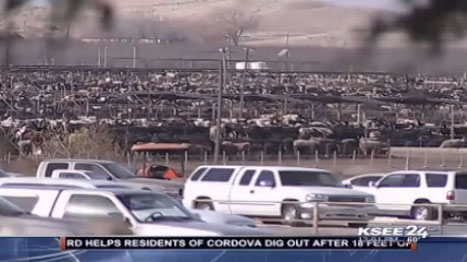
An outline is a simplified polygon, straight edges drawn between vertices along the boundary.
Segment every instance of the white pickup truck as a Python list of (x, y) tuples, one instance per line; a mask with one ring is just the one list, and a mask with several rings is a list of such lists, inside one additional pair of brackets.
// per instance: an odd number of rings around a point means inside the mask
[(48, 217), (56, 219), (69, 219), (79, 221), (85, 221), (90, 224), (105, 222), (119, 224), (124, 229), (129, 229), (133, 234), (141, 236), (237, 236), (260, 235), (269, 235), (268, 232), (253, 228), (207, 223), (203, 221), (176, 201), (164, 194), (147, 191), (115, 188), (109, 188), (105, 190), (95, 189), (69, 189), (56, 187), (14, 186), (1, 187), (0, 196), (9, 199), (13, 198), (18, 205), (27, 208), (33, 214), (43, 217)]
[(349, 226), (359, 226), (366, 223), (373, 218), (372, 214), (376, 211), (374, 203), (374, 197), (370, 194), (361, 192), (346, 188), (339, 183), (329, 171), (319, 169), (292, 167), (262, 166), (200, 166), (192, 174), (186, 182), (185, 186), (183, 204), (190, 208), (209, 209), (223, 212), (258, 217), (280, 217), (288, 224), (294, 224), (298, 220), (304, 220), (313, 218), (314, 203), (319, 202), (319, 219), (340, 220), (352, 221)]
[[(100, 174), (99, 179), (103, 176), (107, 176), (109, 180), (135, 185), (146, 190), (161, 191), (161, 187), (166, 194), (179, 199), (182, 195), (184, 183), (180, 181), (175, 181), (141, 178), (136, 176), (136, 174), (124, 166), (112, 161), (88, 159), (89, 160), (81, 159), (49, 159), (41, 162), (37, 170), (36, 177), (39, 178), (48, 178), (52, 177), (55, 170), (68, 170), (89, 171)], [(96, 177), (89, 177), (93, 179)]]

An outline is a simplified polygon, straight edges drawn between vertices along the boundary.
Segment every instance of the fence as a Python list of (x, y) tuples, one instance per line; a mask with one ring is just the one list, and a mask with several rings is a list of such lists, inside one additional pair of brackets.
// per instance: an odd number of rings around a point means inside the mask
[[(461, 169), (465, 168), (467, 153), (467, 149), (416, 148), (404, 147), (392, 147), (389, 153), (383, 155), (377, 154), (363, 155), (359, 154), (355, 151), (349, 155), (342, 155), (335, 152), (327, 154), (288, 154), (280, 151), (276, 154), (265, 154), (263, 151), (256, 154), (239, 153), (234, 155), (223, 152), (219, 159), (219, 165), (254, 165), (277, 166), (295, 166), (327, 169), (344, 176), (348, 176), (366, 173), (383, 172), (408, 169), (437, 169), (442, 168)], [(214, 160), (213, 155), (206, 152), (202, 154), (190, 154), (186, 152), (177, 154), (171, 153), (137, 155), (133, 158), (128, 157), (126, 158), (120, 157), (111, 159), (124, 164), (135, 169), (139, 169), (146, 165), (154, 164), (170, 166), (181, 171), (187, 177), (198, 165), (213, 164)], [(14, 156), (10, 154), (6, 154), (0, 160), (4, 166), (10, 167), (16, 164), (11, 171), (29, 174), (34, 174), (38, 163), (42, 160), (37, 158)], [(27, 161), (33, 163), (31, 167), (27, 170), (21, 169), (27, 167), (22, 163)], [(16, 170), (17, 165), (20, 169)]]
[[(368, 203), (342, 202), (308, 202), (286, 201), (235, 201), (199, 199), (195, 202), (202, 203), (209, 203), (226, 204), (230, 207), (231, 205), (246, 204), (253, 204), (257, 207), (262, 204), (267, 205), (275, 204), (281, 206), (289, 204), (299, 206), (305, 204), (309, 205), (311, 208), (311, 215), (310, 219), (295, 219), (287, 221), (282, 218), (262, 218), (261, 222), (292, 223), (309, 226), (313, 228), (312, 234), (318, 236), (319, 234), (320, 222), (326, 221), (326, 219), (321, 219), (323, 210), (330, 207), (347, 207), (358, 211), (358, 207), (376, 207), (375, 205)], [(438, 204), (424, 203), (422, 204), (413, 204), (409, 205), (393, 204), (377, 204), (378, 209), (384, 209), (384, 207), (391, 207), (396, 205), (400, 207), (404, 206), (408, 209), (419, 206), (427, 207), (435, 209), (437, 214), (436, 219), (423, 221), (411, 219), (400, 220), (396, 222), (392, 221), (389, 223), (383, 220), (343, 219), (338, 220), (351, 224), (355, 224), (358, 226), (366, 227), (368, 222), (372, 226), (387, 226), (396, 224), (401, 225), (435, 226), (439, 226), (439, 231), (436, 233), (443, 234), (443, 227), (448, 222), (442, 214), (446, 211), (461, 209), (467, 211), (467, 205), (449, 205), (448, 209), (445, 204)], [(352, 213), (347, 216), (351, 217)]]
[[(280, 151), (276, 154), (266, 154), (262, 151), (257, 154), (248, 154), (244, 152), (233, 155), (228, 154), (224, 151), (219, 159), (218, 165), (259, 165), (274, 166), (278, 165), (291, 166), (296, 166), (327, 169), (345, 175), (354, 175), (369, 172), (385, 172), (394, 170), (415, 169), (442, 168), (461, 169), (465, 167), (467, 153), (467, 149), (416, 148), (396, 148), (392, 147), (389, 153), (382, 155), (372, 153), (366, 156), (359, 154), (355, 151), (350, 155), (339, 155), (335, 152), (328, 154), (287, 154)], [(212, 154), (205, 153), (200, 155), (192, 154), (171, 154), (147, 155), (145, 156), (148, 163), (153, 163), (162, 164), (175, 167), (180, 166), (182, 171), (187, 175), (199, 165), (213, 164), (214, 158)], [(143, 157), (141, 155), (132, 161), (128, 160), (128, 165), (135, 167), (141, 166)]]

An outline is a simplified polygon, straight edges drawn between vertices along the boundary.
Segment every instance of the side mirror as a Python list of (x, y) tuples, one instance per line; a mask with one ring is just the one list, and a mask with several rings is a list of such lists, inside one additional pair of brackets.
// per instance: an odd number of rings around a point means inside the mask
[(370, 181), (369, 183), (369, 187), (374, 188), (378, 187), (377, 186), (375, 182), (374, 181)]
[(351, 189), (352, 187), (352, 185), (350, 184), (344, 184), (344, 187), (347, 188)]
[(124, 220), (125, 224), (126, 222), (130, 227), (133, 226), (129, 218), (125, 217)]

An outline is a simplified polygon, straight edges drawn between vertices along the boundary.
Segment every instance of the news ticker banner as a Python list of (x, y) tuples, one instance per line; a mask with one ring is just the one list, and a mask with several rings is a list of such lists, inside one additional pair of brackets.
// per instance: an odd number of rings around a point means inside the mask
[(113, 250), (117, 249), (124, 250), (144, 249), (149, 250), (172, 250), (176, 249), (195, 250), (401, 250), (416, 251), (418, 246), (416, 241), (406, 239), (388, 238), (367, 238), (351, 237), (347, 238), (337, 237), (62, 237), (60, 240), (60, 249), (64, 251), (67, 250)]
[(208, 261), (225, 262), (233, 262), (237, 261), (250, 262), (262, 261), (275, 262), (294, 262), (298, 261), (355, 262), (390, 262), (399, 261), (410, 262), (467, 261), (467, 237), (430, 237), (418, 240), (417, 252), (413, 252), (403, 249), (386, 250), (382, 249), (336, 249), (332, 250), (320, 249), (209, 249), (202, 250), (198, 249), (125, 249), (117, 249), (61, 250), (61, 237), (0, 237), (0, 261), (51, 261), (70, 262), (85, 261), (108, 262), (130, 262), (153, 261), (176, 262), (186, 260), (192, 262), (204, 262)]

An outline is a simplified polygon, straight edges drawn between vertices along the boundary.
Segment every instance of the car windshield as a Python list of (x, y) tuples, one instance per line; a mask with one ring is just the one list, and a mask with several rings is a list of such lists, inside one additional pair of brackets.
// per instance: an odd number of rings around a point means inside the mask
[(106, 174), (99, 172), (85, 172), (86, 175), (89, 176), (90, 179), (95, 180), (110, 180), (110, 176)]
[(120, 195), (119, 198), (135, 217), (140, 222), (147, 223), (161, 221), (183, 221), (196, 219), (196, 216), (186, 209), (179, 203), (167, 196), (160, 194), (127, 194), (123, 195)]
[(26, 214), (27, 214), (27, 212), (19, 207), (10, 202), (5, 199), (0, 197), (0, 215), (3, 216), (20, 216)]
[(125, 167), (119, 164), (113, 163), (106, 163), (108, 164), (103, 164), (104, 167), (117, 178), (122, 179), (135, 178), (136, 176), (132, 171)]
[(333, 187), (343, 187), (330, 173), (323, 172), (309, 171), (279, 171), (279, 175), (283, 186), (310, 186)]

